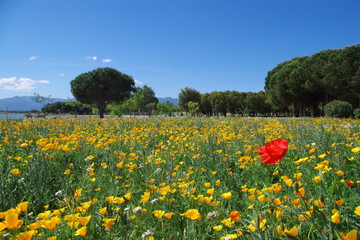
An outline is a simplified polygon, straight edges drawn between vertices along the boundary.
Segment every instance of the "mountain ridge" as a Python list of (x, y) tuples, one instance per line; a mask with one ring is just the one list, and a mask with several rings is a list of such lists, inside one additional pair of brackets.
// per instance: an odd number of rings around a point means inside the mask
[[(15, 96), (13, 97), (0, 99), (0, 111), (22, 112), (32, 111), (33, 110), (40, 111), (42, 107), (48, 103), (50, 102), (44, 103), (38, 103), (33, 101), (33, 96)], [(164, 98), (158, 98), (159, 102), (160, 103), (164, 103), (168, 101), (174, 104), (174, 105), (178, 105), (178, 99), (176, 98), (166, 97)], [(69, 99), (55, 98), (51, 98), (52, 102), (60, 101), (63, 102), (67, 101)]]

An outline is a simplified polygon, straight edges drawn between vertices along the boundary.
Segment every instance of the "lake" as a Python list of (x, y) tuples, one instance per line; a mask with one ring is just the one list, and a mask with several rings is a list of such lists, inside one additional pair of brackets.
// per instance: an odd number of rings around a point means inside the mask
[(12, 113), (4, 114), (6, 113), (1, 113), (0, 116), (0, 120), (3, 119), (24, 119), (26, 118), (24, 114), (18, 113)]

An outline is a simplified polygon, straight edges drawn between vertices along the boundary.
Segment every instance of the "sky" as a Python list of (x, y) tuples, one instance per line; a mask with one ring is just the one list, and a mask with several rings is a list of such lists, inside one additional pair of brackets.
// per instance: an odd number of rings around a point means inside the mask
[(180, 90), (186, 87), (195, 89), (201, 93), (231, 90), (242, 92), (256, 92), (264, 90), (264, 83), (268, 72), (282, 62), (300, 56), (309, 56), (323, 50), (342, 48), (360, 43), (360, 33), (359, 0), (113, 0), (0, 0), (0, 98), (41, 95), (47, 97), (73, 99), (70, 82), (82, 73), (88, 72), (100, 67), (110, 67), (133, 77), (138, 87), (146, 85), (153, 89), (157, 97), (170, 97), (177, 98)]

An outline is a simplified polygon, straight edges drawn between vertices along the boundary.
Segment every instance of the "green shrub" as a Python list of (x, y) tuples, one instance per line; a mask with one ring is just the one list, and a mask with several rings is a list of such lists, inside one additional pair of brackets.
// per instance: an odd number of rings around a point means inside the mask
[(354, 114), (353, 112), (355, 118), (360, 119), (360, 108), (358, 108), (354, 110)]
[(348, 118), (352, 116), (352, 112), (353, 112), (351, 104), (345, 101), (335, 100), (326, 105), (324, 109), (325, 115), (328, 117), (344, 118)]

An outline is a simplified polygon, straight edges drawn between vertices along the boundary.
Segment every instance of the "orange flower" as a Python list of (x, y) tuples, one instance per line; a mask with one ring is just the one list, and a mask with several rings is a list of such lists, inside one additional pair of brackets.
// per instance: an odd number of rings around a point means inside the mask
[(260, 156), (263, 163), (272, 166), (274, 166), (276, 162), (279, 162), (285, 155), (288, 149), (288, 141), (283, 139), (277, 139), (267, 143), (262, 147), (258, 149), (258, 152)]
[(86, 236), (87, 231), (87, 227), (85, 226), (80, 228), (75, 232), (75, 236)]
[(18, 218), (18, 214), (14, 213), (13, 213), (6, 215), (5, 220), (5, 221), (1, 223), (0, 228), (1, 229), (8, 228), (6, 229), (10, 230), (17, 228), (20, 228), (23, 222), (23, 220), (19, 220)]
[(231, 192), (227, 192), (222, 194), (221, 193), (221, 197), (228, 200), (232, 198), (232, 193)]
[(241, 218), (240, 212), (236, 211), (232, 211), (228, 216), (230, 218), (234, 221), (239, 221)]
[(201, 219), (201, 215), (198, 211), (197, 209), (189, 209), (191, 210), (187, 210), (187, 212), (180, 215), (188, 218), (189, 218), (193, 220), (199, 220)]
[(341, 236), (343, 240), (357, 240), (357, 230), (353, 230), (349, 232), (345, 235), (344, 233), (340, 232), (340, 236)]

